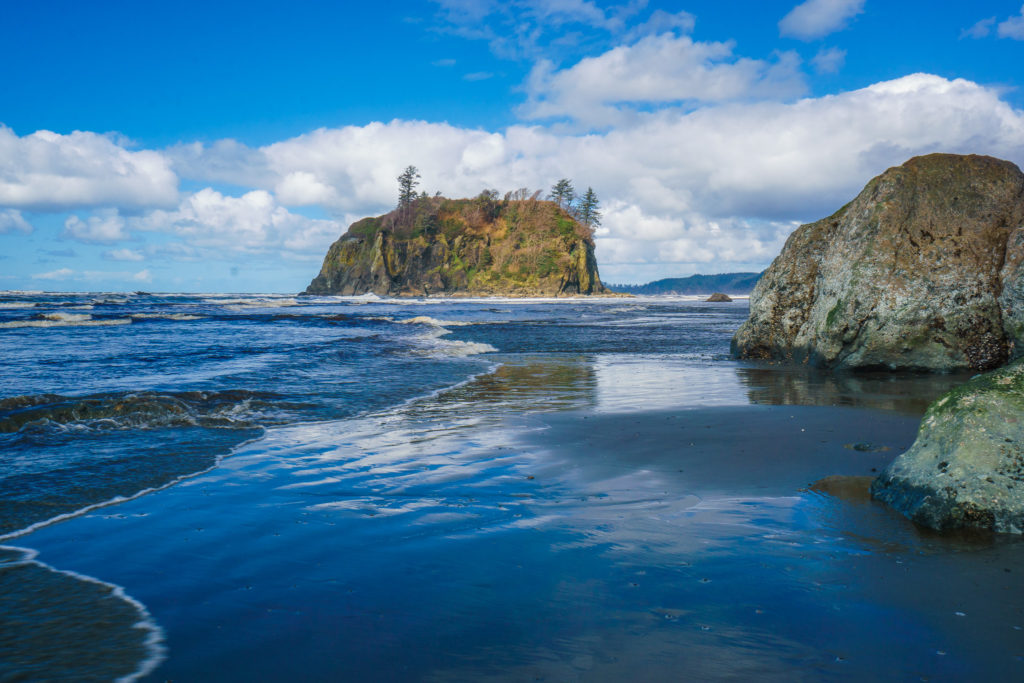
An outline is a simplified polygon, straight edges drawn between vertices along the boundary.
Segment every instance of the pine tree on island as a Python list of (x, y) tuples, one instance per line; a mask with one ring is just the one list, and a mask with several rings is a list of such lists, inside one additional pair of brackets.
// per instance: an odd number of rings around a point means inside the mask
[(592, 188), (588, 187), (586, 192), (577, 206), (576, 213), (578, 220), (588, 228), (592, 230), (601, 224), (599, 205), (599, 201), (596, 194)]
[(571, 182), (569, 179), (564, 178), (557, 181), (555, 185), (553, 186), (548, 198), (556, 203), (559, 207), (569, 211), (575, 198), (575, 191)]

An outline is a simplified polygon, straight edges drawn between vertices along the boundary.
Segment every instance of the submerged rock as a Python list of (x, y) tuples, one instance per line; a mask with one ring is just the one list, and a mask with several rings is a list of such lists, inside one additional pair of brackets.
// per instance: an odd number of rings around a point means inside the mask
[(831, 368), (901, 368), (939, 371), (995, 368), (1024, 353), (1024, 175), (1014, 164), (990, 157), (935, 154), (915, 158), (874, 178), (854, 200), (829, 217), (797, 228), (751, 294), (750, 316), (733, 337), (732, 352), (742, 358), (784, 360)]
[(734, 300), (724, 293), (716, 292), (711, 295), (705, 302), (730, 302)]
[(609, 293), (600, 281), (591, 230), (577, 221), (557, 205), (547, 201), (498, 199), (487, 192), (474, 199), (419, 198), (410, 207), (355, 222), (329, 249), (320, 272), (307, 288), (305, 294), (365, 294), (412, 296), (439, 295), (549, 296)]
[(970, 527), (1018, 534), (1024, 532), (1024, 358), (1002, 369), (977, 377), (948, 393), (931, 405), (925, 415), (916, 440), (910, 449), (895, 460), (872, 484), (872, 496), (890, 505), (917, 523), (939, 530)]

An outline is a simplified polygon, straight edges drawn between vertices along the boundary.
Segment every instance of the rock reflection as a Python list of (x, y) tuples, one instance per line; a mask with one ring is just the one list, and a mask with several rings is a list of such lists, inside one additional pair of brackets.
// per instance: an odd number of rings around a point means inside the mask
[(842, 373), (799, 367), (763, 366), (739, 366), (737, 376), (746, 389), (749, 402), (756, 404), (834, 406), (867, 408), (913, 415), (922, 415), (929, 404), (947, 391), (969, 379), (970, 373), (933, 374), (877, 372)]
[(479, 417), (486, 415), (503, 416), (539, 411), (571, 410), (590, 407), (596, 402), (597, 380), (591, 357), (583, 356), (515, 356), (496, 358), (501, 364), (491, 372), (479, 376), (461, 386), (445, 391), (431, 400), (415, 402), (408, 407), (410, 411), (424, 417), (435, 417), (439, 414), (449, 414), (462, 408)]

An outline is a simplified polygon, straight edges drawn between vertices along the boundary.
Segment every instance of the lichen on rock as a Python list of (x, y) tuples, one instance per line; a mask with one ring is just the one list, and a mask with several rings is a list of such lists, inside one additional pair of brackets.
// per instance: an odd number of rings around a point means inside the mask
[(888, 504), (919, 524), (936, 529), (979, 528), (1018, 534), (1024, 532), (1024, 358), (998, 370), (979, 376), (947, 393), (928, 408), (914, 443), (908, 451), (897, 458), (872, 484), (872, 497)]
[(329, 249), (320, 272), (304, 293), (350, 295), (372, 292), (379, 295), (416, 296), (432, 295), (551, 296), (609, 293), (600, 281), (591, 231), (558, 206), (550, 201), (500, 199), (486, 192), (474, 199), (418, 198), (409, 207), (355, 222)]
[(782, 360), (830, 368), (878, 368), (940, 371), (995, 368), (1024, 353), (1024, 175), (1014, 164), (990, 157), (935, 154), (915, 158), (872, 179), (854, 200), (828, 218), (797, 228), (751, 294), (750, 316), (733, 337), (732, 352), (742, 358)]

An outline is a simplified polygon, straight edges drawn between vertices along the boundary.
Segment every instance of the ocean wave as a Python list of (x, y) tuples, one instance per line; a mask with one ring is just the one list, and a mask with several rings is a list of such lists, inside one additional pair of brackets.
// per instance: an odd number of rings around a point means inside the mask
[(20, 309), (33, 308), (37, 305), (33, 302), (13, 301), (8, 301), (4, 302), (0, 302), (0, 309)]
[[(20, 625), (11, 633), (5, 633), (5, 650), (10, 657), (1, 668), (4, 680), (27, 678), (53, 680), (74, 678), (134, 682), (150, 674), (166, 657), (165, 634), (145, 606), (127, 593), (123, 587), (72, 571), (60, 570), (38, 560), (36, 550), (0, 545), (0, 563), (9, 592), (5, 607), (7, 621)], [(18, 671), (19, 663), (16, 654), (24, 653), (24, 671)], [(95, 623), (102, 623), (105, 628), (95, 629)]]
[(164, 319), (178, 321), (191, 321), (203, 319), (203, 316), (179, 313), (138, 313), (129, 315), (132, 319), (147, 320)]
[(188, 426), (197, 426), (209, 428), (250, 429), (273, 420), (279, 405), (269, 400), (279, 397), (269, 392), (234, 391), (160, 393), (148, 392), (71, 397), (50, 394), (16, 397), (0, 400), (0, 433), (22, 433), (43, 430), (130, 430)]
[(487, 343), (445, 339), (441, 338), (450, 332), (446, 328), (437, 327), (432, 334), (424, 335), (416, 339), (417, 346), (413, 352), (419, 355), (454, 357), (463, 357), (481, 354), (498, 352), (497, 348)]
[(201, 300), (205, 303), (227, 307), (231, 310), (238, 310), (246, 308), (268, 308), (292, 306), (296, 306), (300, 303), (295, 297), (283, 297), (279, 298), (268, 296), (260, 296), (262, 297), (242, 298), (206, 298)]
[(55, 327), (108, 326), (124, 325), (132, 322), (131, 318), (103, 319), (94, 319), (90, 314), (64, 313), (50, 313), (39, 315), (27, 320), (19, 320), (0, 323), (0, 327), (5, 329), (39, 327)]
[(465, 326), (479, 324), (468, 321), (462, 321), (440, 320), (427, 316), (415, 316), (415, 317), (403, 320), (393, 321), (402, 324), (423, 324), (436, 327)]

